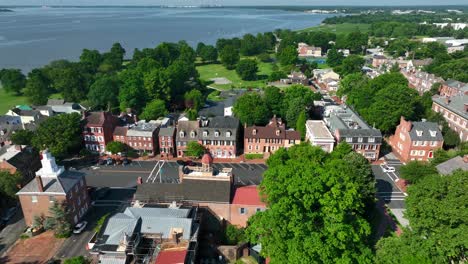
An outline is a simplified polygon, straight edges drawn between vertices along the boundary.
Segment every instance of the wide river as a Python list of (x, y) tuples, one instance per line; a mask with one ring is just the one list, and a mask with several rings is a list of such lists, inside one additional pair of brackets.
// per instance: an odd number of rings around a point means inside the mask
[(79, 8), (38, 8), (13, 8), (14, 12), (0, 12), (0, 68), (19, 68), (26, 72), (33, 68), (42, 66), (53, 60), (62, 59), (77, 60), (83, 48), (94, 49), (105, 51), (115, 42), (120, 42), (127, 51), (127, 56), (130, 56), (134, 48), (154, 47), (161, 42), (176, 42), (180, 40), (185, 40), (194, 47), (198, 42), (202, 42), (214, 44), (218, 38), (228, 38), (241, 36), (247, 33), (254, 33), (272, 31), (277, 28), (300, 29), (316, 25), (330, 15), (314, 14), (276, 10), (234, 8), (154, 8), (120, 7), (97, 8), (93, 7)]

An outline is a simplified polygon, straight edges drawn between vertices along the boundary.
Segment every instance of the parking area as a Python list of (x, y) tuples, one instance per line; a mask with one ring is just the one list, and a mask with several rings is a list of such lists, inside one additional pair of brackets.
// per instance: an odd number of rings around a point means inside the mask
[[(88, 186), (97, 187), (107, 187), (132, 188), (136, 186), (138, 177), (140, 177), (145, 181), (147, 180), (150, 174), (155, 168), (156, 162), (154, 161), (136, 161), (127, 166), (117, 165), (105, 166), (107, 165), (86, 167), (78, 170), (86, 174), (86, 178)], [(238, 163), (214, 163), (213, 167), (218, 170), (225, 167), (233, 169), (234, 181), (235, 185), (253, 185), (261, 183), (263, 173), (268, 167), (264, 164)], [(159, 176), (154, 180), (166, 183), (178, 183), (179, 179), (178, 170), (179, 165), (175, 162), (165, 162), (161, 169)]]

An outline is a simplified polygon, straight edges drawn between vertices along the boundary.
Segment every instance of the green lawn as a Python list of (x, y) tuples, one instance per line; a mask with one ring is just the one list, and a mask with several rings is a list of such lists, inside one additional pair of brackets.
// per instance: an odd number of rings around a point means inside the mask
[(8, 110), (17, 105), (23, 104), (27, 104), (27, 98), (23, 96), (17, 96), (7, 93), (1, 88), (0, 89), (0, 115), (1, 115), (5, 114)]
[(223, 77), (226, 78), (232, 82), (232, 84), (216, 85), (218, 84), (210, 84), (209, 86), (219, 89), (230, 89), (231, 87), (238, 88), (252, 88), (265, 87), (267, 82), (267, 78), (272, 71), (272, 64), (270, 63), (259, 62), (258, 64), (259, 70), (258, 75), (260, 80), (254, 81), (242, 81), (235, 71), (236, 70), (228, 70), (221, 64), (211, 64), (201, 65), (196, 67), (200, 75), (200, 78), (205, 81), (209, 81), (213, 78), (219, 78)]
[(321, 31), (337, 33), (349, 33), (357, 30), (357, 29), (362, 32), (368, 32), (370, 27), (370, 24), (357, 24), (346, 23), (342, 24), (330, 24), (321, 25), (304, 29), (300, 30), (301, 31), (306, 32), (317, 31)]

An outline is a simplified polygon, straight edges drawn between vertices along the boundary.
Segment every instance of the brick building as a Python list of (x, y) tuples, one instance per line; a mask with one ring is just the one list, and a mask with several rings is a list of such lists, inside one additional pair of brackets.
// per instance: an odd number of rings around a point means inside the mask
[(172, 158), (176, 156), (176, 143), (175, 139), (176, 133), (176, 129), (173, 127), (168, 127), (164, 128), (160, 128), (159, 134), (158, 136), (159, 144), (160, 156), (164, 158)]
[(388, 58), (383, 55), (374, 55), (374, 57), (372, 59), (372, 66), (375, 68), (379, 68), (383, 65), (386, 65), (388, 62)]
[(92, 151), (101, 152), (105, 152), (105, 148), (107, 144), (113, 140), (113, 134), (114, 128), (118, 125), (119, 121), (117, 117), (113, 116), (110, 112), (91, 112), (87, 113), (84, 113), (84, 117), (85, 123), (83, 133), (83, 137), (86, 149)]
[(90, 205), (90, 199), (88, 195), (86, 182), (83, 174), (76, 171), (66, 171), (63, 166), (57, 166), (55, 159), (48, 150), (42, 151), (42, 161), (41, 159), (42, 168), (36, 172), (36, 178), (31, 181), (20, 190), (17, 194), (19, 198), (26, 224), (29, 226), (33, 223), (34, 216), (50, 216), (49, 209), (53, 203), (60, 203), (67, 207), (71, 223), (76, 224), (82, 218), (87, 211)]
[(200, 120), (201, 127), (200, 125), (198, 136), (199, 136), (199, 143), (203, 145), (211, 154), (215, 158), (235, 158), (237, 153), (237, 143), (239, 127), (239, 121), (237, 118), (228, 116), (219, 116), (211, 118)]
[(322, 51), (321, 47), (309, 46), (308, 44), (304, 43), (298, 43), (298, 47), (297, 49), (299, 58), (300, 57), (306, 58), (309, 57), (321, 57), (322, 55)]
[(191, 121), (184, 117), (180, 119), (179, 118), (177, 125), (176, 141), (177, 147), (177, 157), (184, 157), (187, 146), (189, 142), (198, 142), (198, 130), (200, 126), (200, 122), (198, 120), (196, 121)]
[(339, 106), (333, 106), (333, 109), (329, 112), (326, 110), (328, 116), (324, 120), (338, 143), (343, 142), (350, 144), (353, 150), (361, 154), (370, 161), (374, 161), (379, 158), (381, 143), (382, 145), (382, 135), (379, 130), (369, 126), (360, 116), (344, 104)]
[(266, 210), (266, 205), (261, 199), (259, 193), (258, 186), (254, 185), (246, 186), (237, 187), (235, 190), (230, 209), (231, 212), (230, 217), (231, 217), (230, 222), (231, 224), (240, 226), (245, 227), (249, 218), (258, 212)]
[(127, 142), (127, 133), (128, 127), (124, 126), (116, 126), (113, 132), (113, 141), (117, 141), (125, 144), (129, 144)]
[(431, 90), (432, 86), (437, 83), (443, 83), (444, 81), (443, 79), (432, 74), (425, 72), (417, 70), (412, 70), (402, 69), (401, 72), (405, 77), (408, 81), (411, 88), (412, 87), (421, 95), (426, 92)]
[(433, 97), (433, 101), (432, 110), (441, 114), (448, 123), (449, 127), (456, 132), (457, 132), (462, 142), (463, 141), (468, 141), (468, 125), (467, 127), (468, 119), (468, 95), (464, 94), (448, 97), (437, 96)]
[(159, 131), (159, 125), (154, 123), (148, 122), (141, 120), (136, 123), (132, 126), (127, 129), (126, 137), (127, 145), (133, 149), (138, 151), (140, 154), (147, 153), (153, 156), (158, 152), (158, 137), (157, 135)]
[(392, 148), (393, 152), (399, 157), (402, 162), (408, 162), (413, 160), (426, 161), (431, 158), (433, 158), (433, 154), (435, 150), (442, 148), (443, 144), (443, 137), (437, 123), (429, 122), (415, 122), (407, 121), (401, 116), (400, 123), (397, 127), (394, 135), (390, 137), (389, 144)]
[(282, 147), (286, 148), (300, 143), (301, 137), (299, 132), (292, 130), (287, 130), (285, 125), (280, 118), (273, 117), (266, 126), (255, 126), (245, 127), (244, 132), (244, 154), (263, 154), (265, 158), (277, 150)]
[(447, 96), (449, 97), (463, 94), (468, 95), (468, 84), (451, 79), (444, 82), (443, 82), (439, 91), (440, 96)]

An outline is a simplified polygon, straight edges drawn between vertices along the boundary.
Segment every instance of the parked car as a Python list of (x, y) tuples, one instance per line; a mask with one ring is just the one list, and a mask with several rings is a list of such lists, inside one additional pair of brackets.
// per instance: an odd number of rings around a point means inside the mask
[(98, 161), (98, 165), (106, 165), (106, 160), (102, 159), (99, 159)]
[(73, 231), (74, 234), (79, 234), (85, 229), (87, 225), (87, 221), (83, 221), (83, 222), (78, 223), (75, 227)]
[(385, 165), (382, 167), (383, 171), (383, 172), (387, 172), (387, 173), (391, 172), (395, 172), (395, 168), (390, 166)]
[(183, 160), (177, 160), (176, 163), (180, 166), (185, 166), (186, 162)]
[(129, 159), (125, 158), (122, 160), (122, 165), (125, 166), (129, 165), (131, 162)]
[(113, 159), (109, 157), (108, 159), (107, 157), (106, 164), (107, 165), (113, 165), (114, 164), (114, 160)]
[(188, 160), (187, 162), (186, 160), (186, 165), (189, 166), (194, 166), (198, 165), (194, 162), (190, 160)]
[(6, 224), (15, 214), (17, 210), (17, 207), (12, 207), (8, 209), (5, 213), (1, 220), (3, 222)]

